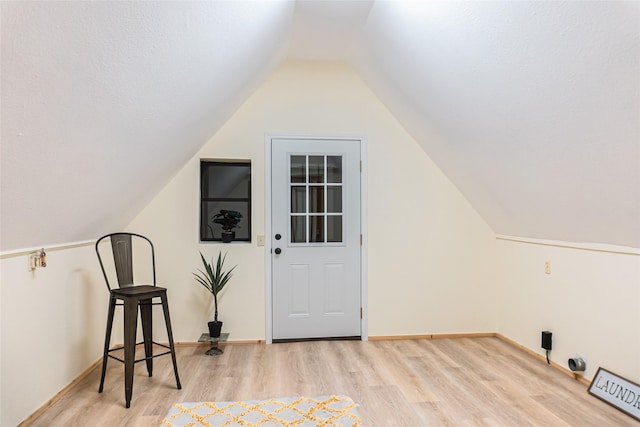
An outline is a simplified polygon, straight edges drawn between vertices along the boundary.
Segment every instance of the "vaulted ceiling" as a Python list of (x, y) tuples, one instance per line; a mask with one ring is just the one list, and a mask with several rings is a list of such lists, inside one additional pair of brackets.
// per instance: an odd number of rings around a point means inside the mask
[(596, 242), (640, 248), (640, 2), (413, 2), (409, 1), (121, 2), (4, 2), (0, 3), (1, 35), (1, 126), (0, 251), (94, 239), (102, 233), (124, 227), (219, 128), (279, 64), (289, 58), (350, 63), (368, 85), (468, 199), (497, 234), (578, 242)]

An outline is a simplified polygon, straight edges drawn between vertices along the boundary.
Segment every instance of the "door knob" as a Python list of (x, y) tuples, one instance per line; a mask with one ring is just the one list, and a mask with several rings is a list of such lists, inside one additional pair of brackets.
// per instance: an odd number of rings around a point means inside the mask
[(280, 248), (275, 248), (274, 252), (277, 254), (280, 254), (282, 252)]
[(275, 239), (278, 240), (282, 239), (281, 238), (281, 233), (280, 235), (279, 233), (275, 235)]

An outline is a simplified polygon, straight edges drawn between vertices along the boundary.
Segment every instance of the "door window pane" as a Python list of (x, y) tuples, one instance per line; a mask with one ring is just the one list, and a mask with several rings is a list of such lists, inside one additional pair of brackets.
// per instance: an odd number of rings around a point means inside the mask
[(291, 186), (291, 213), (306, 213), (307, 209), (306, 204), (306, 186)]
[(290, 158), (291, 164), (290, 168), (291, 172), (291, 183), (306, 183), (306, 156), (291, 156)]
[(309, 156), (309, 183), (324, 183), (324, 166), (325, 156)]
[(324, 216), (309, 216), (310, 223), (309, 242), (314, 243), (320, 243), (324, 242)]
[(324, 213), (324, 186), (309, 186), (309, 213)]
[(327, 212), (332, 213), (342, 213), (342, 186), (332, 186), (327, 188)]
[(342, 156), (327, 156), (327, 183), (342, 183)]
[(338, 216), (327, 216), (327, 242), (342, 242), (342, 215)]
[(291, 216), (291, 243), (306, 243), (306, 216)]

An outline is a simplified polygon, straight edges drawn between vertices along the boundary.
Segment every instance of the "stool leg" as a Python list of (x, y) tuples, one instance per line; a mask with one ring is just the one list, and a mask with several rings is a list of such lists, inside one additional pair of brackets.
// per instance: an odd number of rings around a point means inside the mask
[(109, 358), (109, 350), (112, 327), (116, 303), (116, 298), (111, 294), (108, 311), (108, 316), (106, 328), (105, 341), (103, 355), (102, 370), (100, 383), (98, 392), (102, 394), (103, 389), (106, 371), (108, 356)]
[(125, 371), (125, 394), (126, 408), (129, 408), (132, 395), (133, 380), (135, 360), (137, 323), (138, 307), (138, 301), (133, 298), (125, 298), (124, 303), (124, 349)]
[(161, 296), (162, 304), (165, 320), (168, 337), (171, 353), (176, 381), (177, 385), (177, 389), (181, 390), (181, 385), (179, 377), (176, 358), (175, 349), (172, 332), (171, 324), (167, 299), (166, 293)]
[(152, 376), (153, 368), (152, 338), (152, 300), (150, 299), (140, 300), (140, 305), (142, 326), (144, 346), (147, 370), (149, 378)]

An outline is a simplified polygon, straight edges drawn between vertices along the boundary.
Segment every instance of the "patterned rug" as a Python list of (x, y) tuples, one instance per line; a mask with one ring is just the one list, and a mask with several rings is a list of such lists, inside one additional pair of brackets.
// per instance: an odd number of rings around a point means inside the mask
[(356, 410), (357, 404), (347, 396), (324, 396), (312, 398), (304, 397), (278, 398), (266, 400), (241, 401), (233, 402), (184, 402), (174, 404), (162, 422), (162, 426), (169, 427), (195, 427), (199, 426), (214, 427), (228, 426), (233, 427), (240, 426), (259, 427), (301, 426), (305, 427), (318, 426), (347, 426), (354, 427), (361, 426), (361, 421)]

